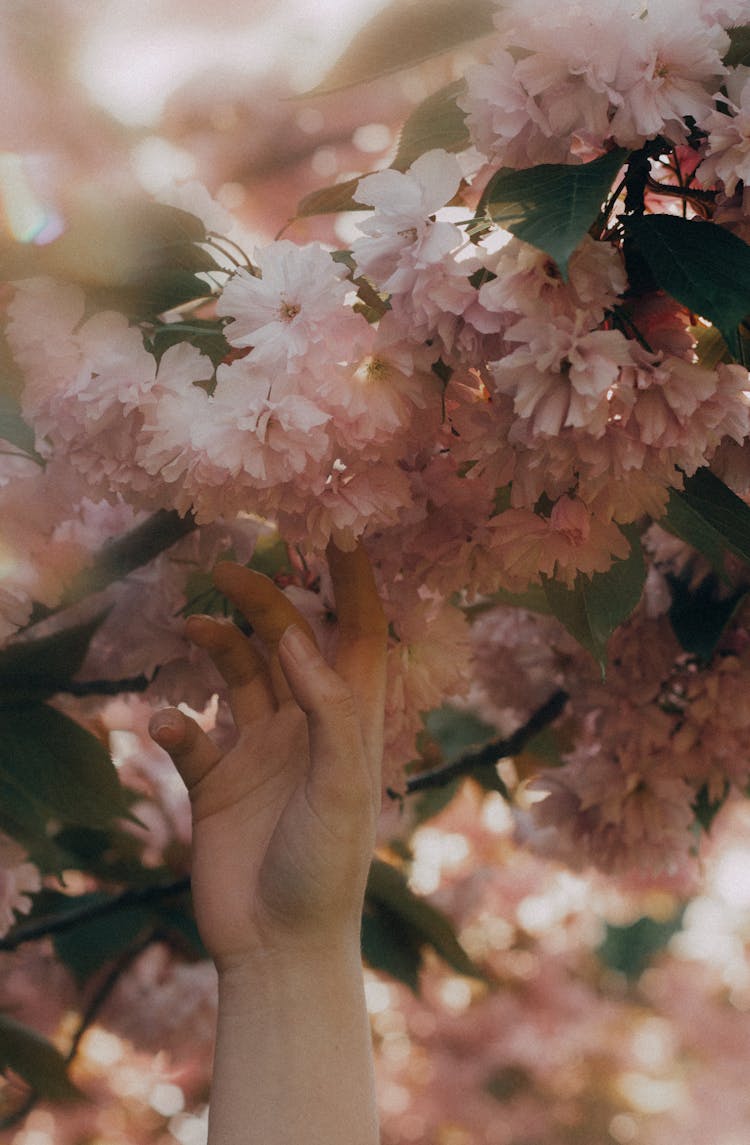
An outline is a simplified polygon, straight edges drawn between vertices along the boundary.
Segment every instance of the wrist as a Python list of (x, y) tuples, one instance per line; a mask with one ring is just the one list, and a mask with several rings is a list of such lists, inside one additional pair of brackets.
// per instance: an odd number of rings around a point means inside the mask
[(270, 946), (258, 947), (244, 952), (214, 957), (221, 993), (241, 995), (249, 989), (256, 998), (259, 987), (272, 994), (277, 990), (282, 995), (299, 981), (308, 983), (313, 975), (324, 978), (352, 974), (358, 978), (362, 975), (360, 933), (353, 928), (345, 933), (340, 932), (292, 941), (286, 940)]

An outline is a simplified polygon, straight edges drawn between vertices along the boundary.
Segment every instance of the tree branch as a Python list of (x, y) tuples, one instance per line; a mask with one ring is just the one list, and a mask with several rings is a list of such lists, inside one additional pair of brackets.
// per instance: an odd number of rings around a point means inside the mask
[[(526, 722), (508, 737), (492, 741), (480, 749), (468, 753), (449, 763), (409, 777), (406, 782), (406, 794), (412, 794), (418, 791), (445, 786), (460, 776), (469, 774), (478, 768), (493, 766), (502, 758), (519, 754), (531, 739), (560, 715), (568, 699), (568, 693), (558, 689)], [(398, 793), (388, 788), (388, 794), (393, 798), (399, 798)]]
[(102, 590), (115, 581), (149, 562), (195, 529), (197, 524), (191, 514), (181, 518), (176, 511), (160, 510), (134, 529), (123, 536), (111, 541), (101, 549), (90, 566), (83, 570), (71, 583), (58, 604), (51, 607), (37, 603), (24, 630)]
[(0, 940), (0, 952), (14, 951), (23, 944), (56, 934), (63, 933), (79, 925), (135, 905), (142, 905), (187, 893), (190, 887), (190, 878), (185, 876), (170, 883), (153, 885), (143, 888), (126, 890), (104, 902), (88, 903), (60, 914), (19, 925), (9, 934)]

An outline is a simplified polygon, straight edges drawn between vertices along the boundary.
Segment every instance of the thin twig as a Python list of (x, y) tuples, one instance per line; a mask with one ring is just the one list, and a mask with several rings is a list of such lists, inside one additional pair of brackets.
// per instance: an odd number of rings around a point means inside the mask
[[(109, 970), (95, 991), (85, 1009), (73, 1035), (65, 1060), (67, 1067), (72, 1063), (77, 1053), (84, 1035), (93, 1023), (122, 976), (146, 948), (160, 936), (155, 928), (150, 928), (145, 933), (125, 950)], [(0, 1121), (0, 1132), (5, 1132), (19, 1125), (34, 1108), (44, 1095), (32, 1088), (26, 1095), (18, 1108)]]
[(185, 876), (170, 883), (153, 885), (143, 888), (126, 890), (102, 902), (90, 902), (60, 914), (19, 925), (9, 934), (0, 940), (0, 952), (13, 951), (22, 945), (51, 935), (63, 933), (82, 924), (136, 905), (143, 905), (186, 893), (190, 887), (190, 878)]
[(111, 541), (100, 550), (93, 562), (74, 579), (58, 605), (51, 607), (36, 603), (30, 620), (24, 627), (24, 632), (37, 623), (79, 602), (90, 595), (97, 593), (136, 569), (145, 565), (196, 528), (196, 523), (191, 514), (181, 518), (175, 511), (160, 510), (141, 524), (123, 536)]
[[(419, 791), (445, 786), (460, 776), (469, 774), (477, 768), (493, 766), (502, 758), (519, 754), (530, 740), (560, 715), (568, 699), (568, 693), (558, 689), (530, 718), (509, 737), (492, 741), (480, 749), (463, 755), (456, 760), (410, 777), (406, 780), (406, 795)], [(398, 793), (389, 789), (388, 793), (393, 798), (398, 798)]]

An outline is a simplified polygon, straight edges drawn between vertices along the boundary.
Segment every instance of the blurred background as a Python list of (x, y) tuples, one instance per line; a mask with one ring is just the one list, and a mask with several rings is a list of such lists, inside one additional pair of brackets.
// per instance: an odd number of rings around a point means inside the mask
[[(0, 158), (5, 237), (33, 244), (51, 243), (71, 216), (99, 217), (115, 201), (144, 192), (161, 195), (176, 183), (197, 180), (255, 236), (270, 237), (288, 222), (305, 192), (387, 164), (404, 116), (445, 78), (452, 79), (456, 62), (444, 59), (355, 89), (312, 98), (300, 98), (317, 84), (361, 26), (384, 6), (383, 0), (243, 0), (217, 0), (211, 5), (171, 0), (52, 0), (43, 7), (27, 0), (4, 0), (0, 20)], [(292, 238), (330, 237), (331, 221), (296, 222)], [(346, 223), (339, 221), (339, 240), (347, 237)]]

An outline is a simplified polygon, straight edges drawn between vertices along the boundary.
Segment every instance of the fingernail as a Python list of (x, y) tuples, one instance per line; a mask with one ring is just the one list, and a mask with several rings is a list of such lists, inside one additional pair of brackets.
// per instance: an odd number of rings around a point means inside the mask
[(180, 733), (181, 729), (181, 723), (179, 717), (173, 712), (166, 711), (157, 713), (152, 717), (149, 726), (149, 731), (153, 738), (158, 739), (174, 739), (176, 735)]

